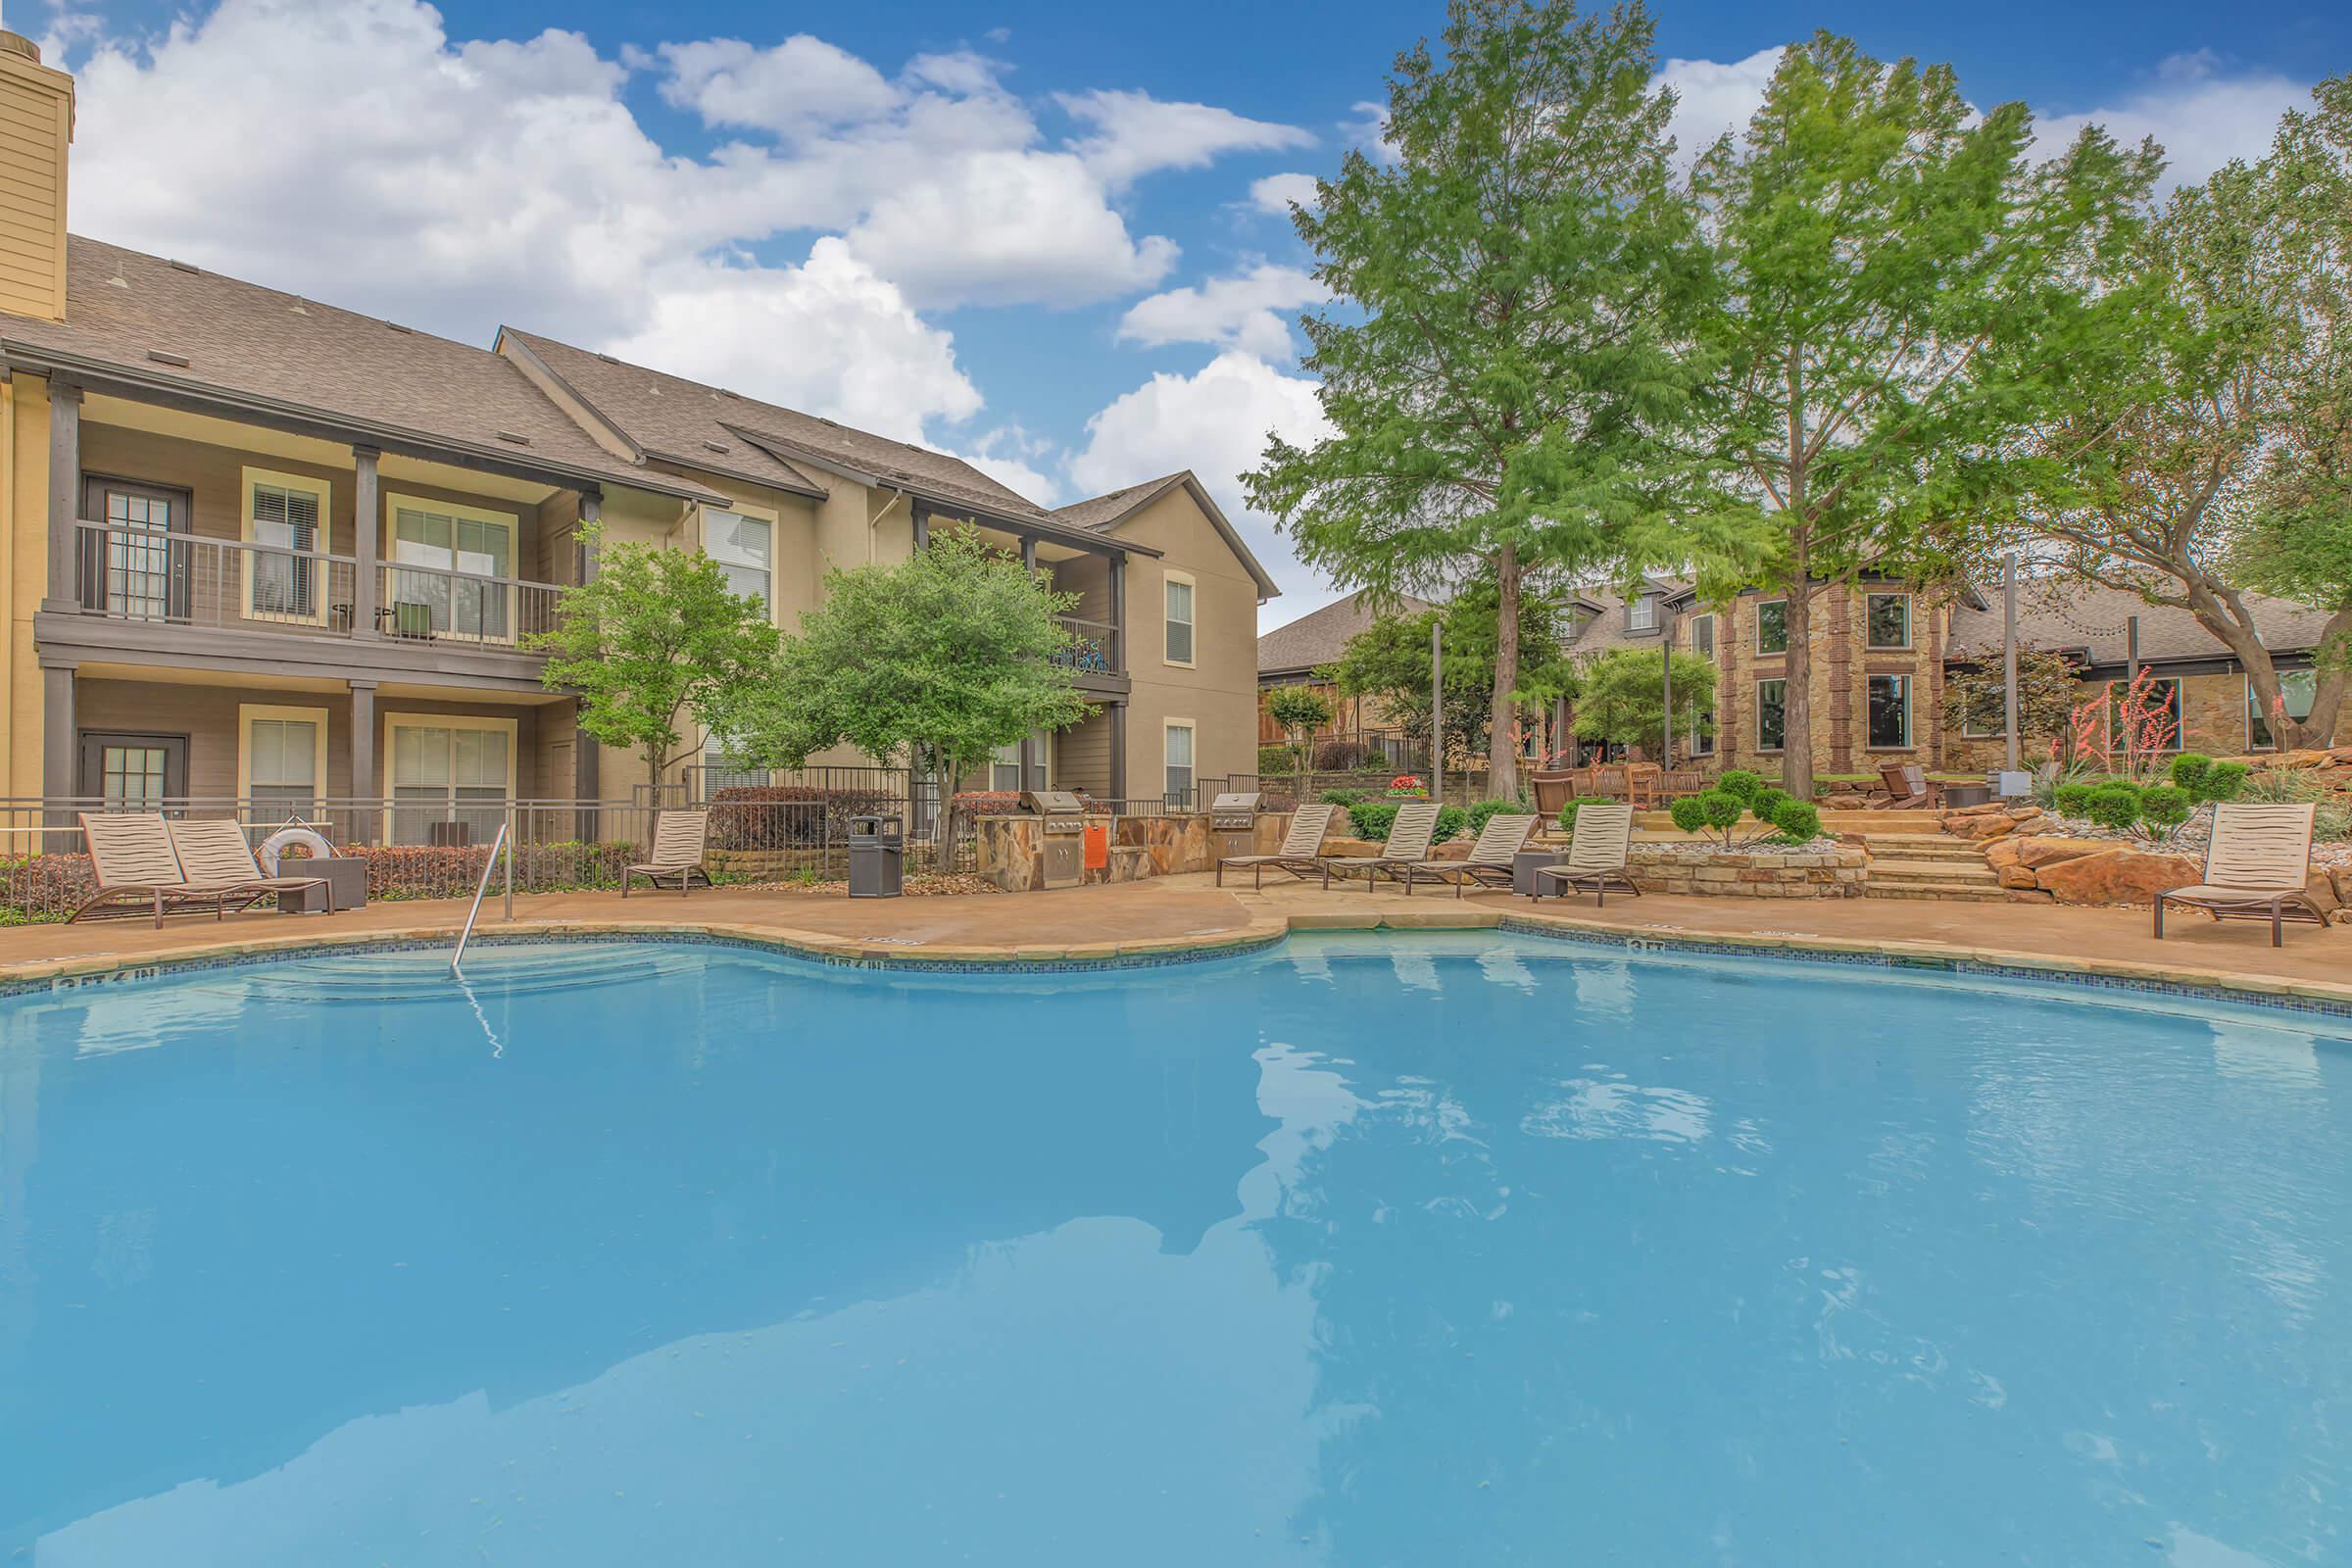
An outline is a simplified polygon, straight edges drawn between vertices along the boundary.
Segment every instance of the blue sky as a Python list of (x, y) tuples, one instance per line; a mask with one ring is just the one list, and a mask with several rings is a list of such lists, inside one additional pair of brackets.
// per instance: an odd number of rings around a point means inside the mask
[[(1054, 504), (1189, 466), (1240, 515), (1239, 473), (1271, 428), (1311, 435), (1314, 404), (1287, 324), (1315, 294), (1277, 195), (1287, 177), (1328, 172), (1367, 128), (1392, 56), (1443, 20), (1438, 3), (942, 4), (825, 8), (745, 3), (514, 0), (202, 0), (189, 4), (14, 1), (6, 24), (41, 37), (82, 81), (73, 193), (75, 229), (486, 344), (500, 321), (536, 328), (970, 457), (1034, 498)], [(1872, 52), (1951, 62), (1974, 102), (2023, 98), (2062, 133), (2082, 116), (2166, 142), (2188, 176), (2266, 142), (2270, 123), (2326, 70), (2352, 62), (2352, 9), (2339, 5), (2044, 4), (1661, 4), (1658, 41), (1693, 138), (1744, 117), (1780, 44), (1821, 26), (1852, 33)], [(1239, 519), (1288, 591), (1262, 616), (1270, 626), (1329, 598), (1261, 517)]]

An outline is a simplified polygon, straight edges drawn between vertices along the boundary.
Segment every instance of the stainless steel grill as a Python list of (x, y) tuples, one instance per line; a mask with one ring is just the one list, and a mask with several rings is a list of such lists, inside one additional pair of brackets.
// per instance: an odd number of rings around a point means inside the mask
[(1229, 792), (1216, 795), (1211, 803), (1208, 813), (1213, 854), (1219, 858), (1254, 854), (1256, 825), (1264, 798), (1262, 792)]
[(1040, 818), (1040, 851), (1043, 863), (1042, 885), (1048, 889), (1078, 886), (1083, 880), (1084, 806), (1075, 794), (1060, 790), (1028, 790), (1021, 795), (1022, 809)]

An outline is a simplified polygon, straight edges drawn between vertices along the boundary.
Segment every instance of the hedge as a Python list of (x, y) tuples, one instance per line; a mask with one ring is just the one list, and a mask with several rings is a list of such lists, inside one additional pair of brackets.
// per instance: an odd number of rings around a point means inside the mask
[[(1347, 806), (1354, 837), (1371, 842), (1384, 842), (1389, 838), (1399, 805), (1410, 802), (1383, 801), (1365, 801)], [(1447, 805), (1440, 808), (1432, 843), (1448, 842), (1462, 832), (1469, 822), (1469, 813), (1463, 807)]]

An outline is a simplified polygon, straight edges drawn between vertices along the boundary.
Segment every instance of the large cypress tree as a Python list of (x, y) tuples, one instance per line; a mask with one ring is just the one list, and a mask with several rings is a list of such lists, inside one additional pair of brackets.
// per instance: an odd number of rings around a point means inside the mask
[(1386, 151), (1379, 161), (1357, 150), (1294, 219), (1335, 305), (1304, 324), (1331, 436), (1303, 448), (1273, 438), (1249, 492), (1296, 537), (1300, 556), (1345, 586), (1450, 600), (1475, 585), (1493, 586), (1500, 634), (1490, 695), (1490, 790), (1516, 792), (1511, 717), (1522, 665), (1519, 608), (1528, 571), (1543, 566), (1577, 577), (1679, 566), (1700, 551), (1668, 502), (1701, 367), (1686, 350), (1689, 323), (1709, 281), (1689, 203), (1675, 188), (1668, 164), (1670, 96), (1653, 88), (1652, 22), (1638, 4), (1596, 18), (1534, 0), (1453, 0), (1438, 57), (1425, 42), (1399, 57), (1390, 82)]
[[(1720, 406), (1708, 439), (1726, 511), (1761, 520), (1777, 535), (1769, 569), (1748, 579), (1787, 596), (1785, 786), (1809, 799), (1814, 769), (1809, 684), (1813, 603), (1820, 583), (1869, 569), (1932, 576), (1948, 567), (1975, 524), (2002, 516), (2031, 476), (2028, 434), (2064, 403), (2070, 362), (2116, 318), (2092, 307), (2126, 256), (2160, 160), (2152, 144), (2125, 152), (2093, 127), (2051, 162), (2033, 161), (2031, 114), (2018, 102), (1976, 114), (1948, 68), (1873, 61), (1846, 39), (1824, 34), (1787, 51), (1744, 138), (1723, 137), (1692, 174), (1722, 283), (1698, 345), (1719, 369)], [(1720, 589), (1730, 572), (1702, 562), (1702, 578)]]

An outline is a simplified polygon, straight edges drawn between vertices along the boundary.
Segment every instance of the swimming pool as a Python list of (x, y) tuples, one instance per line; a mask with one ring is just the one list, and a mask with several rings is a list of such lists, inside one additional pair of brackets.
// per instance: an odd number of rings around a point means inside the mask
[(1491, 934), (1304, 938), (1242, 958), (1100, 974), (926, 975), (843, 969), (709, 945), (483, 948), (460, 990), (434, 955), (325, 957), (0, 1001), (0, 1557), (81, 1564), (1392, 1563), (2155, 1563), (2197, 1568), (2352, 1558), (2352, 1054), (2341, 1021), (1832, 967), (1642, 956)]

